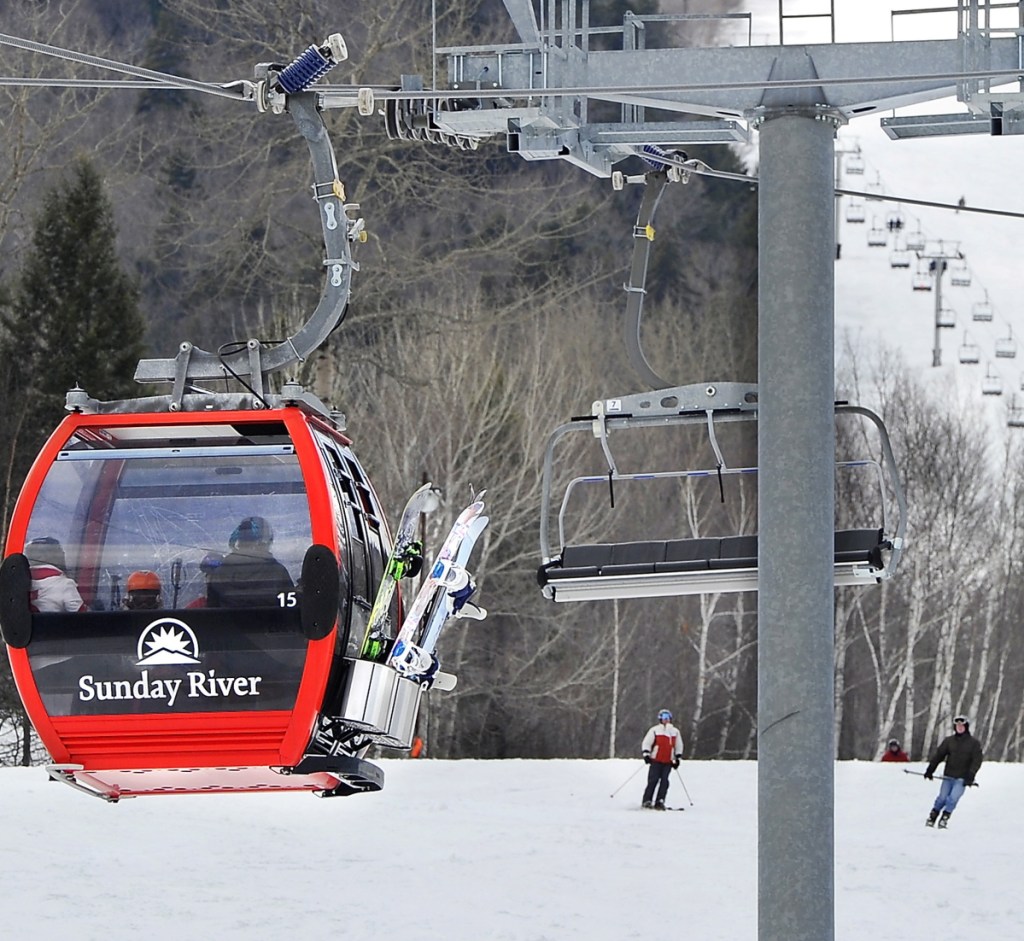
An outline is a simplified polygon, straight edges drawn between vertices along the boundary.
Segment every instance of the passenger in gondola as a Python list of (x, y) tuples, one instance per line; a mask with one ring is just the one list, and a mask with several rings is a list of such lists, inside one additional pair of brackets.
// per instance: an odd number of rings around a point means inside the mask
[(51, 536), (33, 539), (26, 545), (24, 553), (30, 564), (31, 585), (30, 590), (30, 606), (33, 611), (42, 613), (75, 612), (87, 610), (74, 580), (66, 574), (67, 565), (64, 551), (59, 541)]
[(129, 610), (153, 610), (161, 607), (161, 598), (162, 584), (156, 573), (148, 570), (141, 570), (130, 573), (126, 583), (126, 595), (123, 603), (125, 608)]
[(907, 754), (901, 747), (900, 742), (894, 738), (889, 740), (880, 760), (883, 762), (907, 762), (910, 760)]
[(281, 604), (280, 594), (294, 590), (294, 584), (285, 566), (273, 556), (270, 549), (273, 539), (273, 530), (268, 520), (259, 516), (250, 516), (242, 520), (229, 538), (229, 552), (215, 565), (210, 565), (207, 576), (207, 607), (239, 607), (276, 606)]

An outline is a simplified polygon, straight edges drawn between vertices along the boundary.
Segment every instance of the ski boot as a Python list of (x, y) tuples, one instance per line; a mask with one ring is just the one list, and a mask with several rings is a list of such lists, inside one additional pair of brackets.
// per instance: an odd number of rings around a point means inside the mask
[(928, 827), (934, 827), (937, 819), (939, 815), (939, 811), (933, 808), (930, 812), (925, 825)]
[(661, 811), (666, 810), (665, 804), (663, 800), (656, 801), (654, 809)]
[(938, 829), (946, 829), (948, 826), (948, 821), (951, 815), (949, 811), (944, 811), (938, 821)]
[(651, 800), (644, 800), (642, 803), (642, 809), (652, 809), (653, 806)]

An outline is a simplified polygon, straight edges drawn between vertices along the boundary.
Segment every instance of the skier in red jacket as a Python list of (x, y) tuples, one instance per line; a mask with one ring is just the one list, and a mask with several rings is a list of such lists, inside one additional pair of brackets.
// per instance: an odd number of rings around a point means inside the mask
[(908, 762), (910, 759), (906, 752), (902, 749), (898, 740), (894, 738), (887, 743), (885, 752), (881, 755), (881, 762)]
[[(672, 769), (677, 768), (682, 757), (683, 749), (681, 734), (671, 723), (672, 713), (666, 709), (661, 709), (658, 714), (659, 723), (648, 730), (642, 741), (642, 757), (649, 766), (648, 779), (642, 802), (642, 807), (665, 810), (665, 800), (669, 786), (669, 776)], [(657, 795), (652, 806), (656, 787)]]

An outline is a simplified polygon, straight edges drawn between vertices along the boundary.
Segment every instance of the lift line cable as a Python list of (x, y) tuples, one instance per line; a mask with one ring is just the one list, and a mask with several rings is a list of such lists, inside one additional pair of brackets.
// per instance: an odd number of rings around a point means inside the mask
[[(641, 86), (575, 86), (539, 89), (535, 88), (520, 89), (484, 88), (419, 91), (397, 89), (392, 86), (368, 86), (379, 100), (431, 100), (439, 97), (452, 98), (511, 97), (524, 98), (590, 96), (594, 97), (665, 94), (693, 91), (794, 89), (845, 85), (850, 86), (898, 83), (912, 81), (963, 81), (975, 79), (1005, 79), (1007, 83), (1024, 79), (1024, 68), (986, 70), (965, 70), (949, 72), (838, 78), (824, 76), (807, 79), (788, 79), (703, 83), (681, 83)], [(186, 88), (215, 95), (239, 99), (244, 97), (242, 93), (218, 84), (201, 82), (0, 33), (0, 44), (125, 73), (152, 80), (154, 84), (165, 83), (168, 88)], [(328, 93), (346, 92), (361, 86), (335, 85), (317, 85), (317, 91)]]
[[(10, 45), (26, 50), (123, 73), (150, 80), (150, 85), (145, 87), (164, 87), (178, 89), (188, 89), (240, 100), (244, 97), (241, 89), (232, 90), (217, 84), (202, 82), (107, 59), (3, 34), (0, 34), (0, 45)], [(31, 81), (27, 84), (38, 84), (42, 82)], [(8, 84), (5, 78), (3, 83)]]
[[(1024, 219), (1024, 212), (966, 205), (906, 197), (893, 194), (880, 194), (837, 187), (834, 191), (836, 195), (860, 197), (872, 201), (911, 205), (950, 210), (961, 213), (985, 214), (1018, 219)], [(731, 172), (715, 170), (704, 162), (690, 159), (685, 161), (674, 158), (671, 154), (658, 158), (661, 162), (696, 174), (757, 185), (759, 181), (758, 177)]]
[(841, 195), (863, 197), (872, 201), (881, 201), (943, 209), (949, 209), (962, 213), (972, 213), (993, 215), (1019, 219), (1024, 218), (1024, 212), (997, 209), (939, 202), (901, 197), (891, 195), (879, 196), (858, 191), (836, 188), (835, 193)]

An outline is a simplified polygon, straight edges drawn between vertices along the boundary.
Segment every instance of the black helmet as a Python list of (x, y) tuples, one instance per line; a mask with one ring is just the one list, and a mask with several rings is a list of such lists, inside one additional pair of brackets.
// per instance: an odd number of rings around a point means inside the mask
[(273, 540), (273, 530), (268, 520), (261, 516), (250, 516), (242, 520), (234, 530), (229, 540), (230, 548), (235, 549), (241, 546), (256, 546), (269, 547)]

